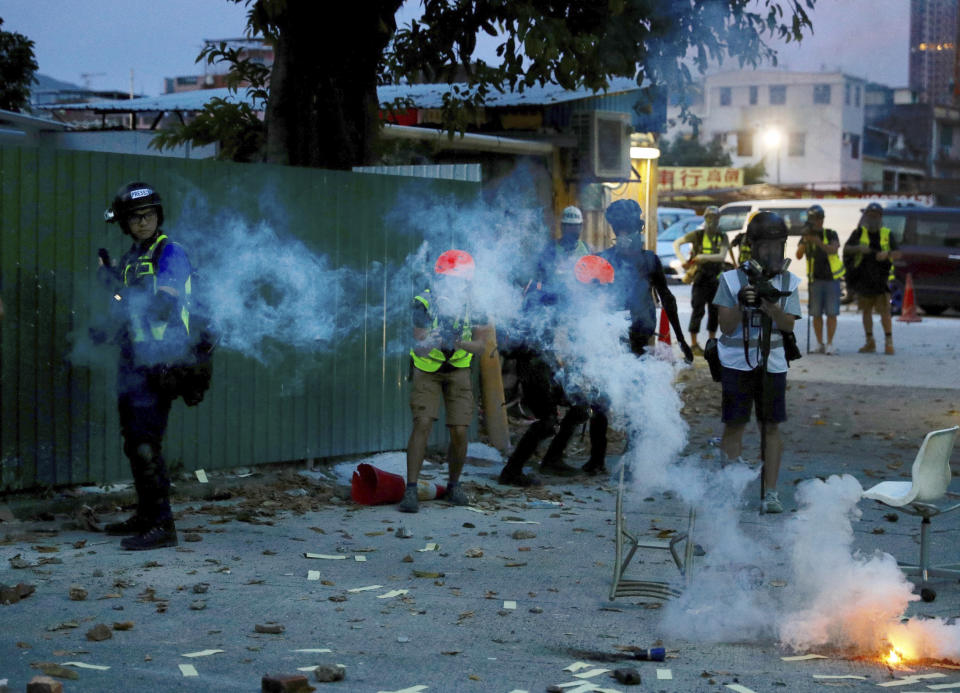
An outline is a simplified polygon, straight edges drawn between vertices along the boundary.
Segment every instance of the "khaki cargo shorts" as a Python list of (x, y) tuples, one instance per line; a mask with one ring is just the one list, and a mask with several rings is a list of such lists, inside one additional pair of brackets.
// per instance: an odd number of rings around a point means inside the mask
[(434, 420), (438, 419), (440, 402), (445, 404), (446, 426), (469, 426), (473, 416), (474, 406), (470, 368), (459, 368), (447, 373), (429, 373), (414, 367), (412, 386), (410, 397), (410, 407), (414, 418), (427, 418)]
[(891, 296), (890, 292), (877, 295), (858, 295), (858, 307), (860, 311), (869, 310), (875, 311), (881, 315), (890, 314), (891, 310), (890, 302)]

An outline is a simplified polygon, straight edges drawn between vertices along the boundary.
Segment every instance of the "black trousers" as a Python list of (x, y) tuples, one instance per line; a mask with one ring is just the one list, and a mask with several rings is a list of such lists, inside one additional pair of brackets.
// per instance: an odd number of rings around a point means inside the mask
[(691, 289), (691, 305), (692, 311), (689, 323), (689, 333), (699, 333), (701, 322), (707, 312), (707, 332), (716, 332), (718, 328), (718, 309), (712, 302), (719, 286), (719, 278), (704, 278), (695, 280)]
[(172, 519), (169, 497), (170, 481), (162, 451), (162, 445), (173, 397), (165, 389), (158, 369), (150, 369), (121, 364), (118, 375), (118, 410), (124, 451), (129, 460), (137, 494), (138, 504), (137, 515), (156, 524)]

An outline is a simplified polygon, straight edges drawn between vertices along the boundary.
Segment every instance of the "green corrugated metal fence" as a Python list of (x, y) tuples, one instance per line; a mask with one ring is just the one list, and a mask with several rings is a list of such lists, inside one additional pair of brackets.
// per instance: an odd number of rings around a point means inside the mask
[[(264, 166), (0, 146), (0, 288), (7, 316), (0, 324), (0, 492), (46, 485), (103, 482), (130, 477), (118, 430), (113, 365), (106, 355), (99, 365), (69, 360), (71, 346), (104, 307), (104, 291), (96, 282), (96, 250), (105, 246), (117, 258), (130, 244), (116, 226), (103, 224), (102, 215), (119, 184), (142, 179), (155, 185), (164, 198), (167, 231), (175, 235), (184, 202), (200, 191), (211, 209), (233, 209), (254, 218), (264, 195), (287, 217), (286, 229), (315, 252), (328, 255), (334, 267), (347, 266), (362, 272), (374, 262), (400, 262), (421, 240), (388, 227), (384, 217), (409, 183), (401, 177)], [(174, 404), (165, 451), (168, 460), (187, 469), (212, 469), (404, 448), (409, 430), (406, 378), (409, 358), (386, 346), (409, 335), (409, 321), (389, 321), (383, 312), (364, 316), (363, 327), (336, 352), (285, 356), (266, 365), (223, 349), (217, 351), (213, 386), (202, 405), (187, 409), (180, 400)], [(465, 199), (474, 197), (479, 186), (467, 182), (417, 180), (416, 187)], [(363, 288), (378, 300), (405, 300), (409, 297), (386, 296), (385, 277), (371, 272)], [(340, 298), (334, 286), (330, 289), (332, 307)]]

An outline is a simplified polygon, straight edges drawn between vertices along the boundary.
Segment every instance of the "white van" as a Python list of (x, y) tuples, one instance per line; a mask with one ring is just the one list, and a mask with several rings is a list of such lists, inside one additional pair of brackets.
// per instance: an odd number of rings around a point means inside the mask
[(796, 259), (796, 251), (806, 220), (806, 211), (812, 205), (819, 204), (825, 211), (824, 227), (837, 231), (842, 246), (860, 223), (863, 208), (870, 202), (877, 202), (885, 207), (921, 206), (914, 201), (904, 200), (853, 198), (827, 199), (811, 198), (789, 199), (754, 200), (728, 203), (720, 208), (719, 228), (726, 233), (731, 243), (739, 233), (746, 231), (748, 221), (753, 212), (770, 211), (779, 214), (785, 221), (789, 233), (784, 257), (792, 260), (790, 271), (802, 279), (801, 287), (806, 288), (807, 281), (805, 261)]

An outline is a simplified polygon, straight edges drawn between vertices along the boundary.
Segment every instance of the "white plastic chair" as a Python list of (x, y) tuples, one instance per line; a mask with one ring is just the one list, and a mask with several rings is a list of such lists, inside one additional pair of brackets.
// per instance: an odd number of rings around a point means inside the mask
[(960, 426), (929, 432), (922, 443), (913, 464), (911, 481), (883, 481), (863, 493), (864, 498), (875, 500), (900, 512), (922, 517), (920, 556), (919, 565), (897, 562), (907, 575), (919, 575), (921, 579), (921, 598), (928, 602), (935, 600), (936, 593), (926, 585), (930, 577), (960, 578), (960, 564), (930, 566), (929, 541), (930, 518), (960, 508), (960, 503), (947, 507), (938, 506), (934, 503), (945, 497), (951, 478), (950, 459)]

